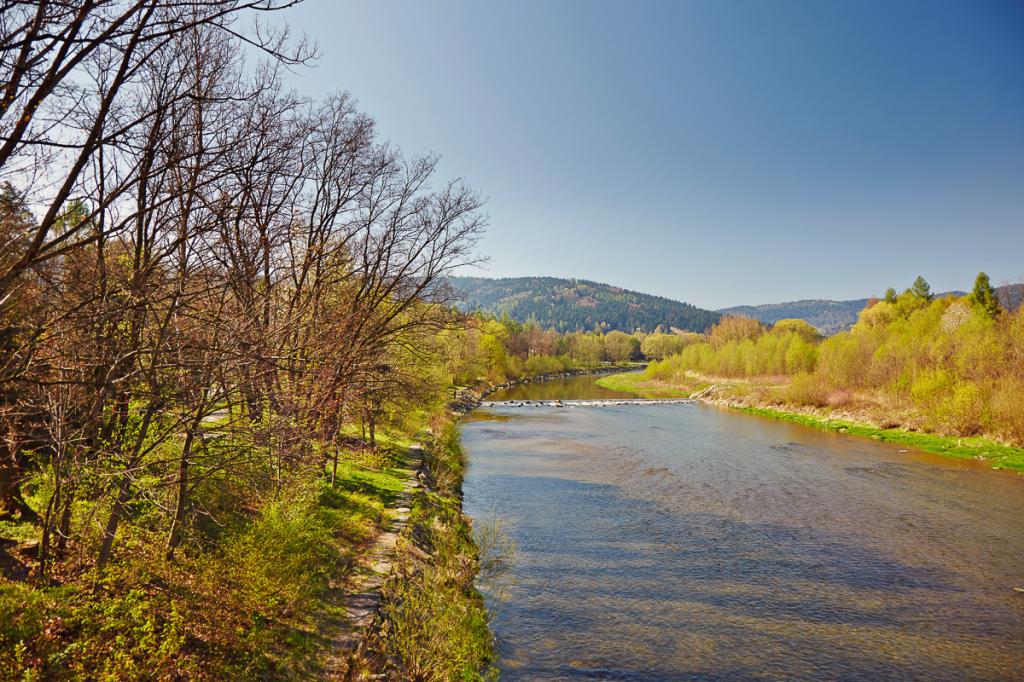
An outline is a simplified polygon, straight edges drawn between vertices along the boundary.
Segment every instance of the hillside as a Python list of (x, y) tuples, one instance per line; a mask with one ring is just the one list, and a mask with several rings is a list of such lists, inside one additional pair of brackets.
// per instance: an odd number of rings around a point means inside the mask
[(1002, 305), (1006, 308), (1012, 310), (1016, 310), (1024, 301), (1024, 283), (1015, 283), (996, 287), (997, 294)]
[[(803, 319), (812, 324), (824, 335), (831, 335), (850, 328), (856, 321), (858, 315), (871, 298), (836, 301), (832, 300), (803, 300), (773, 304), (736, 306), (719, 310), (718, 313), (747, 316), (771, 324), (781, 319), (792, 318)], [(995, 288), (1003, 307), (1014, 311), (1021, 303), (1024, 298), (1024, 284), (1010, 284)], [(938, 296), (954, 295), (963, 297), (967, 292), (960, 291), (944, 292)]]
[(548, 277), (487, 278), (473, 277), (453, 277), (448, 281), (464, 297), (460, 307), (465, 310), (479, 310), (499, 316), (505, 314), (518, 321), (534, 320), (545, 328), (554, 328), (561, 332), (593, 329), (599, 325), (605, 330), (616, 329), (629, 332), (639, 329), (650, 332), (659, 326), (702, 332), (718, 321), (720, 314), (667, 298), (645, 294), (591, 281)]
[(806, 300), (751, 306), (738, 306), (722, 309), (717, 311), (724, 314), (743, 315), (771, 324), (781, 319), (792, 318), (803, 319), (816, 327), (822, 334), (830, 335), (849, 328), (856, 320), (859, 313), (870, 299), (860, 299), (840, 301), (828, 300)]

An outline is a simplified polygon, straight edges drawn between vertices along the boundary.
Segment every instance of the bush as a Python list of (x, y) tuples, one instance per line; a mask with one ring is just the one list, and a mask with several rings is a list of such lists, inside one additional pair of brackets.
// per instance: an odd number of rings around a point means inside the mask
[(793, 376), (791, 381), (784, 391), (783, 395), (786, 401), (794, 404), (812, 406), (823, 407), (829, 404), (829, 391), (817, 374), (801, 373)]
[(993, 392), (990, 399), (989, 424), (989, 430), (1012, 442), (1024, 443), (1024, 385), (1009, 378), (999, 384)]
[(965, 436), (974, 435), (980, 432), (985, 419), (986, 405), (985, 397), (979, 385), (970, 381), (957, 384), (954, 388), (952, 396), (948, 399), (943, 407), (943, 421), (941, 425), (958, 435)]

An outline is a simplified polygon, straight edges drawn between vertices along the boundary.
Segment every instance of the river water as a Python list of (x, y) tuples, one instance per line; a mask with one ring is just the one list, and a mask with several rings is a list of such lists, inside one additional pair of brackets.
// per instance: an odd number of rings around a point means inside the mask
[[(517, 547), (504, 587), (484, 586), (495, 618), (503, 680), (715, 680), (778, 679), (831, 680), (1024, 680), (1024, 595), (1011, 588), (1024, 585), (1024, 477), (861, 439), (695, 404), (602, 407), (483, 407), (466, 418), (462, 430), (469, 463), (464, 485), (465, 509), (478, 523), (497, 521)], [(522, 386), (490, 397), (494, 400), (599, 398), (624, 397), (594, 386), (592, 376)]]

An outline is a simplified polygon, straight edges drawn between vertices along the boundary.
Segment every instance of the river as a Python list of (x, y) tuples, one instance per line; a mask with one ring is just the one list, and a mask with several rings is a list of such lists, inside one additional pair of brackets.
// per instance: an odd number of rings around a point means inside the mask
[[(461, 431), (469, 463), (464, 483), (465, 509), (478, 523), (498, 521), (517, 547), (503, 589), (483, 587), (493, 610), (503, 680), (735, 680), (758, 679), (851, 680), (1024, 680), (1024, 594), (1012, 589), (1024, 585), (1024, 477), (880, 443), (697, 404), (623, 405), (607, 407), (485, 406), (466, 417)], [(593, 376), (520, 386), (491, 396), (492, 401), (625, 397), (595, 386)]]

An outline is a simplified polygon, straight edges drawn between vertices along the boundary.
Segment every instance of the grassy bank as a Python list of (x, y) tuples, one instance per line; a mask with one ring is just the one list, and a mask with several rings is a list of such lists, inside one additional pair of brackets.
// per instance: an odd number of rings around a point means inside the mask
[[(983, 460), (995, 469), (1005, 469), (1024, 473), (1024, 449), (1008, 446), (983, 437), (954, 437), (895, 428), (882, 428), (854, 420), (807, 414), (776, 407), (741, 404), (731, 400), (711, 398), (709, 402), (727, 406), (742, 412), (781, 420), (821, 429), (838, 432), (911, 447), (926, 452), (954, 458)], [(607, 388), (629, 392), (647, 397), (686, 397), (708, 385), (703, 381), (690, 386), (675, 385), (646, 377), (644, 373), (623, 373), (600, 378), (598, 384)], [(743, 401), (757, 400), (755, 392), (743, 391)]]
[[(211, 522), (195, 529), (188, 545), (171, 561), (164, 560), (162, 534), (133, 530), (120, 559), (101, 572), (88, 568), (35, 581), (30, 555), (39, 538), (37, 525), (2, 521), (0, 552), (0, 680), (77, 679), (308, 679), (320, 676), (332, 650), (331, 629), (345, 621), (340, 599), (352, 564), (388, 520), (387, 510), (402, 489), (408, 436), (390, 431), (381, 435), (377, 449), (352, 441), (340, 456), (333, 484), (331, 468), (288, 479), (294, 482), (249, 502), (247, 511), (229, 514), (210, 508)], [(414, 570), (403, 571), (388, 587), (395, 626), (384, 640), (393, 665), (412, 671), (438, 671), (439, 661), (448, 666), (439, 677), (428, 672), (419, 679), (469, 679), (491, 659), (491, 641), (482, 600), (472, 587), (477, 551), (455, 494), (462, 475), (457, 438), (437, 450), (439, 461), (433, 465), (438, 492), (422, 493), (416, 507), (418, 541), (430, 549)]]
[(230, 519), (211, 548), (194, 547), (171, 562), (163, 560), (158, 537), (132, 536), (132, 558), (117, 562), (102, 573), (91, 570), (43, 584), (5, 579), (0, 584), (0, 679), (305, 679), (316, 674), (324, 652), (318, 625), (330, 613), (336, 595), (335, 586), (343, 582), (350, 561), (383, 521), (385, 507), (402, 483), (391, 470), (398, 453), (385, 451), (374, 456), (380, 461), (361, 463), (355, 452), (340, 466), (334, 486), (322, 479), (282, 490), (248, 518)]
[(490, 631), (488, 612), (474, 582), (484, 567), (485, 572), (495, 570), (501, 562), (501, 556), (481, 556), (471, 527), (461, 508), (461, 486), (465, 462), (456, 423), (446, 420), (436, 427), (437, 436), (426, 445), (427, 488), (420, 491), (414, 499), (410, 521), (411, 534), (404, 540), (395, 574), (384, 586), (379, 628), (370, 643), (368, 658), (374, 671), (398, 679), (437, 680), (477, 680), (498, 678), (494, 664), (494, 641)]
[(979, 437), (960, 438), (888, 428), (879, 428), (842, 419), (832, 419), (769, 408), (736, 405), (733, 409), (749, 414), (757, 415), (831, 431), (870, 438), (899, 445), (904, 445), (926, 452), (959, 459), (982, 459), (995, 469), (1006, 469), (1024, 473), (1024, 449), (1006, 446), (991, 440)]

